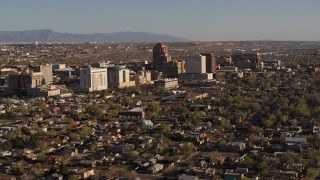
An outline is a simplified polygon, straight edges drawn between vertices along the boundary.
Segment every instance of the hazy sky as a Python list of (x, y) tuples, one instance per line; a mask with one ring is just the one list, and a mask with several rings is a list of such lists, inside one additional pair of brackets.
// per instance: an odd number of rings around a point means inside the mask
[(122, 31), (138, 31), (172, 35), (194, 40), (208, 41), (233, 40), (320, 40), (320, 0), (7, 0), (0, 3), (0, 31), (47, 29), (51, 29), (58, 32), (81, 33), (95, 33), (100, 32), (104, 33)]

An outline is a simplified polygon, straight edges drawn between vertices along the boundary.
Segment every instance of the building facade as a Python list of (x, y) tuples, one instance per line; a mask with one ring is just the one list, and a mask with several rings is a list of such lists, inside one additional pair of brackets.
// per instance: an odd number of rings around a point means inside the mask
[(195, 54), (197, 55), (188, 56), (186, 57), (185, 62), (185, 72), (188, 73), (206, 73), (206, 56), (204, 56), (200, 54)]
[(97, 68), (87, 67), (89, 68), (84, 68), (80, 69), (80, 89), (88, 92), (106, 90), (104, 89), (108, 89), (108, 78), (107, 69), (105, 68)]
[(130, 77), (130, 70), (124, 67), (111, 67), (113, 68), (108, 68), (108, 83), (109, 87), (116, 88), (121, 88), (135, 86), (135, 82), (134, 80), (132, 81)]
[(168, 53), (168, 49), (167, 46), (161, 43), (158, 43), (154, 46), (153, 51), (153, 66), (156, 70), (158, 67), (162, 67), (164, 63), (171, 61), (171, 58)]
[(259, 53), (241, 53), (237, 54), (233, 54), (231, 57), (233, 62), (235, 66), (241, 69), (257, 69), (261, 67), (261, 62)]
[(217, 67), (216, 59), (215, 55), (212, 53), (203, 53), (205, 54), (201, 54), (206, 57), (206, 72), (209, 73), (215, 73), (216, 71), (216, 65)]
[(9, 94), (15, 94), (18, 96), (28, 96), (28, 94), (32, 89), (37, 88), (44, 84), (44, 75), (40, 72), (19, 72), (15, 73), (12, 73), (8, 75), (8, 90)]
[(159, 80), (154, 81), (155, 88), (158, 89), (162, 89), (167, 90), (171, 89), (178, 88), (178, 79), (176, 78), (165, 78), (167, 79)]
[(46, 64), (44, 65), (40, 65), (34, 66), (34, 72), (40, 72), (44, 75), (45, 83), (46, 84), (51, 84), (53, 81), (53, 72), (52, 65), (50, 64)]

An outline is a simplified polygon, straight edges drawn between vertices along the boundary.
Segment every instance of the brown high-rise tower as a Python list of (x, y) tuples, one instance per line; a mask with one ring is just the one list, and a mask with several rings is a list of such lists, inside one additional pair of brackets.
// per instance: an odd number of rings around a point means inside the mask
[(215, 73), (216, 71), (216, 58), (214, 54), (212, 53), (205, 53), (201, 55), (206, 56), (206, 73)]
[(158, 43), (154, 46), (153, 51), (153, 66), (156, 70), (159, 67), (163, 66), (164, 63), (167, 62), (171, 61), (171, 57), (169, 56), (167, 46), (161, 43)]

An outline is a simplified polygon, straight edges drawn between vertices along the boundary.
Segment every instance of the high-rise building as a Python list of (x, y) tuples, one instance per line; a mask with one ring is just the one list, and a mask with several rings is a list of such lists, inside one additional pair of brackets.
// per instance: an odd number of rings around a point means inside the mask
[(126, 87), (135, 86), (135, 81), (132, 81), (130, 78), (130, 70), (124, 67), (111, 67), (113, 68), (108, 68), (108, 83), (109, 87), (117, 88), (121, 88)]
[(202, 56), (201, 54), (195, 54), (197, 55), (187, 56), (185, 59), (185, 72), (188, 73), (206, 73), (206, 56)]
[(50, 64), (46, 64), (44, 65), (40, 65), (34, 66), (34, 72), (42, 72), (43, 76), (44, 74), (45, 84), (51, 84), (53, 82), (53, 78), (52, 65)]
[(178, 74), (185, 73), (185, 61), (184, 60), (180, 60), (176, 62), (178, 70)]
[(261, 63), (259, 53), (241, 53), (239, 54), (234, 54), (231, 56), (232, 60), (235, 66), (241, 69), (256, 69), (260, 67), (261, 67)]
[(8, 75), (8, 92), (20, 96), (27, 96), (30, 89), (39, 87), (44, 84), (44, 75), (40, 72), (32, 72), (34, 73), (28, 72), (19, 72), (15, 73), (12, 73)]
[(216, 71), (216, 58), (214, 54), (212, 53), (203, 53), (205, 54), (201, 54), (206, 57), (206, 72), (209, 73), (215, 73)]
[(88, 67), (86, 68), (81, 68), (80, 71), (80, 89), (88, 92), (104, 90), (108, 88), (108, 78), (107, 69), (105, 68), (96, 68)]
[(163, 66), (164, 63), (167, 62), (171, 61), (171, 57), (169, 56), (167, 46), (161, 43), (158, 43), (154, 46), (153, 51), (153, 66), (156, 70), (159, 67)]
[(136, 85), (140, 85), (148, 83), (152, 82), (151, 81), (151, 72), (149, 71), (140, 71), (136, 72), (134, 79), (135, 77), (135, 81)]

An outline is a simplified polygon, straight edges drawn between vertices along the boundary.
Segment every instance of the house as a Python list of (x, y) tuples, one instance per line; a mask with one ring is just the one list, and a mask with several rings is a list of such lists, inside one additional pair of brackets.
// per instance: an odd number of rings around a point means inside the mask
[(278, 179), (298, 179), (299, 177), (299, 172), (295, 171), (290, 171), (274, 170), (276, 171), (272, 171), (271, 170), (270, 175)]
[(63, 180), (63, 175), (57, 174), (59, 173), (55, 173), (51, 175), (52, 176), (48, 178), (51, 180)]
[(197, 167), (193, 168), (189, 170), (185, 171), (187, 175), (195, 176), (196, 177), (202, 179), (212, 179), (212, 178), (215, 174), (216, 170), (213, 168), (200, 168)]
[(157, 164), (157, 159), (156, 158), (152, 158), (147, 161), (151, 162), (149, 163), (153, 165)]
[(151, 166), (150, 166), (147, 171), (149, 171), (147, 172), (153, 174), (157, 173), (162, 170), (164, 166), (162, 165), (164, 164), (155, 164)]
[(236, 151), (236, 152), (240, 151), (244, 151), (246, 148), (246, 144), (242, 142), (238, 142), (234, 141), (236, 142), (228, 142), (226, 145), (226, 149), (230, 151)]
[(3, 157), (7, 156), (11, 156), (12, 154), (12, 152), (8, 151), (4, 151), (1, 153)]
[(75, 177), (76, 176), (80, 179), (86, 179), (90, 177), (90, 176), (94, 176), (94, 170), (92, 169), (83, 169), (79, 170), (76, 170), (74, 173)]
[(198, 177), (184, 174), (178, 176), (178, 180), (198, 180)]
[(228, 172), (227, 171), (224, 175), (224, 180), (241, 180), (244, 176), (244, 174), (242, 173)]
[(82, 159), (79, 163), (79, 165), (85, 167), (89, 167), (93, 168), (96, 167), (96, 161), (94, 160), (86, 160)]
[(66, 147), (64, 148), (63, 149), (63, 150), (59, 152), (60, 153), (58, 154), (63, 156), (64, 155), (68, 155), (72, 157), (79, 155), (78, 154), (78, 149), (76, 148), (70, 147)]
[(154, 125), (152, 121), (151, 120), (147, 120), (143, 119), (139, 121), (138, 124), (142, 126), (153, 127)]
[(115, 152), (122, 153), (129, 152), (133, 150), (135, 146), (132, 144), (124, 144), (120, 145), (116, 145), (112, 146), (112, 150)]
[(145, 117), (145, 108), (138, 107), (128, 110), (123, 110), (119, 112), (119, 114), (120, 118), (129, 119), (144, 119)]
[(0, 179), (3, 180), (16, 180), (16, 177), (15, 176), (6, 174), (0, 173)]
[(298, 172), (301, 173), (302, 173), (304, 169), (304, 165), (301, 163), (294, 163), (292, 164), (291, 165), (291, 169), (293, 169), (293, 170)]
[(200, 166), (203, 167), (207, 167), (208, 165), (208, 164), (205, 160), (201, 160), (200, 162)]
[(163, 160), (164, 158), (164, 157), (158, 154), (154, 156), (156, 157), (155, 158), (159, 161)]
[(307, 138), (305, 137), (287, 137), (285, 141), (287, 145), (288, 143), (288, 145), (291, 144), (300, 144), (306, 142), (307, 142)]
[(53, 163), (57, 164), (61, 158), (60, 156), (56, 155), (52, 155), (48, 157), (48, 160), (52, 162)]

